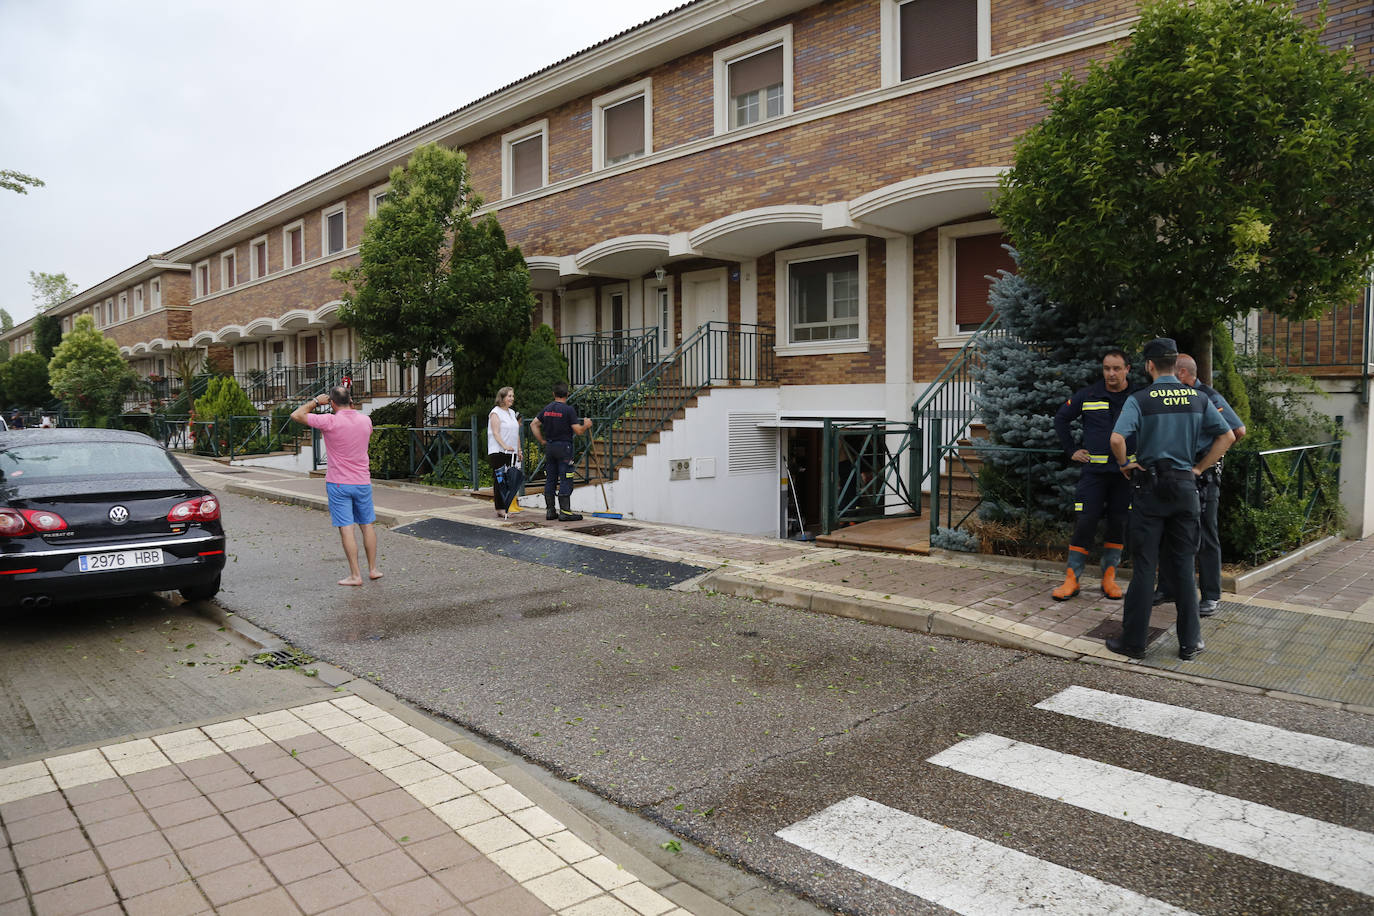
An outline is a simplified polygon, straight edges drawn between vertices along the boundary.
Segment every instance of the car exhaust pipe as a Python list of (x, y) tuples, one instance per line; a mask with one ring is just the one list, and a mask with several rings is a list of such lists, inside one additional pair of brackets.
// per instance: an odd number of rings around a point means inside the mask
[(35, 599), (33, 596), (26, 596), (20, 600), (20, 604), (21, 608), (30, 609), (34, 607)]
[(35, 608), (40, 609), (45, 609), (51, 606), (52, 602), (52, 598), (47, 595), (40, 595), (33, 599)]

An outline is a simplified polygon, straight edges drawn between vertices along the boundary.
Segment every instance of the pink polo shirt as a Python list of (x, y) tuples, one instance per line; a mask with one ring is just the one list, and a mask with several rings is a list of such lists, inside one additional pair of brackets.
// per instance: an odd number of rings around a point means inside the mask
[(373, 425), (369, 417), (355, 409), (344, 409), (331, 414), (310, 413), (306, 416), (307, 425), (321, 430), (327, 454), (326, 482), (342, 484), (370, 484), (368, 448)]

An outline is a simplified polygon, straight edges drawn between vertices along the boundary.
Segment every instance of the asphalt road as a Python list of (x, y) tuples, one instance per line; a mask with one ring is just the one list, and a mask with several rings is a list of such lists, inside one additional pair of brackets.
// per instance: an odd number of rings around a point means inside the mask
[[(899, 890), (880, 862), (846, 868), (816, 848), (775, 834), (855, 796), (950, 829), (943, 833), (1040, 860), (1197, 914), (1370, 912), (1374, 894), (1358, 873), (1374, 874), (1374, 787), (1363, 781), (1254, 758), (1247, 749), (1277, 742), (1243, 737), (1238, 751), (1180, 741), (1188, 714), (1202, 712), (1312, 736), (1374, 747), (1374, 721), (1365, 716), (987, 646), (929, 637), (717, 595), (645, 587), (380, 530), (382, 580), (354, 590), (334, 585), (343, 568), (337, 536), (321, 512), (229, 496), (223, 506), (232, 544), (221, 604), (300, 647), (514, 750), (548, 768), (832, 909), (864, 914), (948, 912), (928, 900), (943, 898), (912, 878)], [(1162, 735), (1148, 734), (1035, 707), (1072, 686), (1174, 706)], [(969, 741), (985, 734), (1062, 755), (1048, 762), (1008, 762), (998, 775), (972, 773), (930, 758), (968, 746), (977, 760), (1001, 760)], [(1062, 801), (1099, 777), (1075, 774), (1081, 760), (1117, 776), (1104, 803)], [(1054, 910), (1059, 890), (1027, 885), (1007, 891), (1032, 911)], [(1208, 806), (1222, 797), (1238, 801), (1217, 818), (1220, 839), (1177, 835), (1213, 817)], [(1177, 829), (1150, 821), (1179, 784), (1186, 789)], [(967, 852), (955, 851), (954, 885), (982, 885), (983, 877), (958, 870)], [(1060, 775), (1070, 783), (1034, 791), (1016, 780)], [(869, 845), (869, 859), (896, 843), (891, 823)], [(1315, 864), (1284, 857), (1303, 847), (1319, 847)], [(1303, 834), (1310, 824), (1335, 825), (1336, 832)], [(1251, 834), (1259, 852), (1231, 839)], [(1281, 824), (1263, 820), (1278, 808)]]

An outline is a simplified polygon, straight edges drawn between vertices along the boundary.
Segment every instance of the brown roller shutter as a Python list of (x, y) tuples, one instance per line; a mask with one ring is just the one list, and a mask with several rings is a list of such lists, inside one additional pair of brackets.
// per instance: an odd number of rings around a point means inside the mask
[(900, 7), (901, 78), (905, 80), (946, 69), (975, 60), (977, 56), (977, 0), (910, 0)]
[(996, 275), (999, 270), (1016, 271), (1015, 264), (1010, 255), (1002, 246), (1010, 241), (1002, 234), (990, 234), (956, 239), (954, 280), (955, 322), (960, 330), (974, 330), (992, 313), (988, 300), (988, 292), (991, 282), (987, 277)]
[(605, 159), (607, 163), (643, 154), (645, 150), (645, 138), (644, 123), (645, 101), (643, 95), (603, 109), (606, 144)]
[(512, 177), (511, 188), (513, 194), (519, 194), (540, 188), (543, 184), (544, 169), (543, 162), (543, 139), (540, 135), (511, 144)]
[(783, 83), (783, 48), (779, 46), (744, 58), (729, 65), (731, 98), (763, 89)]

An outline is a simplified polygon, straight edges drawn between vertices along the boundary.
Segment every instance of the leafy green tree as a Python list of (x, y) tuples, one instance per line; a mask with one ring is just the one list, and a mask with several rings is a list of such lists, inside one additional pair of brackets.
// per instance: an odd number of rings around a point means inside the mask
[(52, 399), (48, 377), (48, 360), (32, 350), (14, 355), (0, 367), (0, 383), (12, 405), (30, 407), (47, 405)]
[(530, 336), (525, 343), (523, 364), (518, 380), (512, 384), (516, 391), (516, 409), (524, 417), (534, 417), (552, 398), (552, 388), (555, 383), (568, 381), (568, 361), (559, 348), (553, 329), (542, 323)]
[(420, 369), (414, 423), (423, 426), (426, 382), (423, 370), (431, 358), (446, 355), (454, 359), (455, 403), (469, 403), (490, 384), (509, 338), (527, 334), (534, 301), (529, 289), (528, 274), (518, 249), (509, 247), (494, 217), (474, 223), (471, 215), (481, 202), (470, 185), (465, 154), (431, 144), (418, 148), (405, 168), (393, 169), (388, 197), (365, 227), (358, 266), (333, 274), (347, 287), (339, 313), (342, 321), (359, 332), (364, 359), (389, 360)]
[(80, 287), (69, 279), (65, 273), (31, 272), (29, 274), (29, 281), (33, 291), (32, 296), (37, 312), (42, 313), (74, 296)]
[(72, 412), (80, 415), (82, 426), (104, 427), (121, 412), (125, 396), (134, 390), (139, 380), (120, 354), (118, 345), (97, 330), (90, 315), (82, 315), (56, 349), (48, 365), (50, 384), (53, 394), (65, 403)]
[(29, 189), (25, 186), (41, 187), (45, 184), (42, 180), (17, 171), (6, 169), (0, 169), (0, 188), (20, 194), (27, 194)]
[[(0, 309), (0, 333), (9, 332), (13, 327), (13, 320), (10, 314), (5, 309)], [(8, 360), (10, 353), (9, 347), (10, 347), (9, 341), (0, 341), (0, 365)], [(4, 400), (0, 397), (0, 404)]]
[(1158, 0), (1146, 4), (1130, 45), (1113, 61), (1091, 64), (1081, 82), (1068, 75), (1048, 95), (1049, 115), (1022, 138), (994, 209), (1021, 254), (1021, 270), (1056, 301), (1090, 311), (1130, 310), (1157, 332), (1170, 331), (1210, 370), (1210, 329), (1226, 318), (1260, 307), (1297, 321), (1353, 301), (1374, 258), (1374, 81), (1353, 63), (1350, 53), (1323, 45), (1320, 28), (1303, 25), (1287, 0)]
[(62, 339), (61, 321), (57, 316), (47, 313), (40, 313), (35, 317), (33, 327), (35, 350), (46, 359), (51, 359)]
[(218, 376), (210, 379), (204, 395), (195, 401), (194, 407), (197, 421), (225, 422), (231, 417), (250, 417), (257, 416), (257, 411), (248, 396), (232, 376)]

